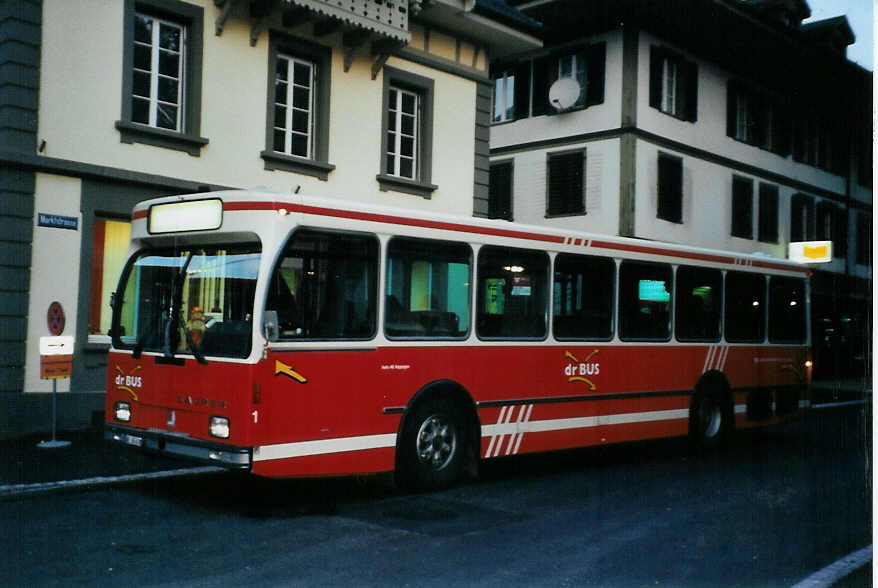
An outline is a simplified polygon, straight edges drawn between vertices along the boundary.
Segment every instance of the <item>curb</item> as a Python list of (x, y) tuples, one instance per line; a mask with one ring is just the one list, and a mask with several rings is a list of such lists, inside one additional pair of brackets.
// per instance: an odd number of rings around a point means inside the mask
[(213, 466), (200, 467), (172, 470), (168, 470), (149, 473), (133, 474), (109, 477), (97, 477), (73, 480), (27, 484), (20, 484), (0, 486), (0, 500), (8, 498), (58, 491), (116, 485), (139, 481), (164, 479), (176, 477), (201, 475), (205, 474), (225, 472), (226, 469)]

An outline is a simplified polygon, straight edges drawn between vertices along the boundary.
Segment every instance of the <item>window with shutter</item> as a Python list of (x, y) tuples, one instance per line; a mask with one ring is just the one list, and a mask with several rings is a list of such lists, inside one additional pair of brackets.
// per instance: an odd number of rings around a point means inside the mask
[(732, 212), (731, 235), (737, 237), (748, 239), (753, 239), (753, 180), (737, 176), (734, 176), (732, 183)]
[(693, 122), (697, 121), (697, 65), (684, 59), (668, 50), (652, 46), (650, 58), (650, 105), (660, 111), (685, 121)]
[(585, 200), (585, 181), (584, 177), (585, 159), (585, 150), (579, 150), (561, 153), (550, 153), (547, 157), (547, 216), (574, 215), (586, 213)]
[(659, 152), (658, 163), (658, 204), (657, 217), (670, 222), (683, 223), (682, 208), (683, 191), (682, 186), (682, 158)]
[(771, 243), (778, 243), (779, 205), (779, 191), (777, 186), (768, 184), (760, 183), (759, 190), (759, 222), (758, 240), (762, 242)]
[(510, 161), (506, 162), (491, 164), (490, 168), (489, 185), (489, 210), (488, 214), (489, 218), (512, 220), (512, 204), (513, 170), (513, 162)]

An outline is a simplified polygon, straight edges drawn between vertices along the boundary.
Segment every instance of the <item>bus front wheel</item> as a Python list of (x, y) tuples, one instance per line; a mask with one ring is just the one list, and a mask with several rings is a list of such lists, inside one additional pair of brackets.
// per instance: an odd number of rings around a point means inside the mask
[(458, 408), (452, 403), (440, 397), (434, 397), (417, 404), (406, 418), (399, 447), (398, 480), (406, 487), (419, 490), (434, 489), (449, 486), (459, 478), (463, 469), (466, 442), (462, 416)]

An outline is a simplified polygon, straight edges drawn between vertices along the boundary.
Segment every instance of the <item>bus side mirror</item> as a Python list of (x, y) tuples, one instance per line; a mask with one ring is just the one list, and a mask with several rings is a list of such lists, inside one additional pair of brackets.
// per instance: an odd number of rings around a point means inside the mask
[(277, 341), (279, 338), (279, 327), (277, 310), (265, 310), (263, 316), (263, 333), (266, 340), (270, 342)]

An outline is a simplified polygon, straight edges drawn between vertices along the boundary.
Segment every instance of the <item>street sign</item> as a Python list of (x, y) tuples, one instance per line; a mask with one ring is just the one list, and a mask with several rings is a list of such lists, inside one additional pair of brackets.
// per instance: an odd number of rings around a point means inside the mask
[(74, 339), (72, 336), (55, 336), (51, 337), (40, 337), (40, 357), (41, 361), (40, 368), (41, 379), (53, 379), (70, 377), (72, 374), (72, 366)]
[(66, 318), (61, 303), (57, 301), (53, 301), (50, 305), (47, 312), (47, 324), (50, 334), (57, 336), (62, 334), (66, 323)]

